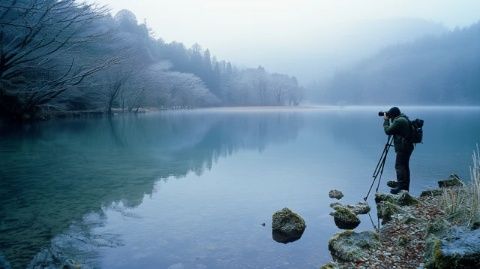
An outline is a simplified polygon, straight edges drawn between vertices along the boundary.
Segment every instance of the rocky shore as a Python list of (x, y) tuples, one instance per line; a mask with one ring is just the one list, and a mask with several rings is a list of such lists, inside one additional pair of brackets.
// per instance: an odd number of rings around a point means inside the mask
[[(320, 268), (323, 269), (346, 268), (427, 268), (433, 269), (470, 268), (480, 268), (480, 223), (474, 222), (467, 224), (455, 221), (455, 217), (444, 211), (445, 195), (467, 191), (463, 183), (456, 175), (452, 175), (446, 180), (439, 181), (439, 188), (425, 191), (418, 197), (413, 197), (407, 192), (402, 192), (396, 195), (376, 193), (375, 200), (378, 218), (382, 221), (382, 226), (375, 231), (357, 232), (353, 230), (345, 230), (334, 235), (329, 242), (329, 249), (334, 260)], [(330, 206), (336, 211), (331, 214), (335, 217), (345, 211), (348, 207), (335, 203)], [(357, 213), (351, 210), (345, 214), (350, 219)], [(335, 218), (335, 222), (340, 229), (346, 229), (344, 225), (338, 225)]]

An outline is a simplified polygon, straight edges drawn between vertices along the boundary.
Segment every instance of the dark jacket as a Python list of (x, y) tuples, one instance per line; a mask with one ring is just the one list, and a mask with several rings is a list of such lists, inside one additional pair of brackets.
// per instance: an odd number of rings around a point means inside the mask
[(390, 120), (385, 120), (383, 125), (386, 135), (393, 135), (394, 144), (395, 152), (407, 152), (413, 150), (413, 143), (409, 142), (407, 138), (411, 135), (411, 130), (410, 123), (407, 117), (403, 113), (401, 115), (395, 118), (390, 122)]

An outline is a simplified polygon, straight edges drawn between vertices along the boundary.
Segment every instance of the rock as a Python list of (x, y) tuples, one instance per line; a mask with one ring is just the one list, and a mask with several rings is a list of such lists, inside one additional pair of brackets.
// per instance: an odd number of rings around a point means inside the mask
[(443, 191), (439, 189), (434, 189), (432, 190), (428, 190), (422, 191), (422, 194), (421, 192), (420, 197), (435, 196), (439, 196), (443, 194)]
[(333, 210), (334, 209), (337, 207), (343, 207), (343, 205), (342, 204), (338, 202), (333, 202), (335, 203), (331, 203), (330, 206)]
[(360, 221), (356, 214), (352, 212), (353, 211), (345, 207), (336, 207), (334, 212), (330, 215), (333, 215), (336, 226), (341, 229), (355, 229), (360, 223)]
[(438, 184), (440, 188), (457, 187), (463, 187), (464, 185), (463, 180), (462, 182), (458, 175), (454, 174), (451, 174), (448, 179), (438, 181)]
[(326, 264), (319, 268), (322, 269), (340, 269), (340, 268), (337, 263), (333, 262), (330, 262)]
[(329, 192), (329, 197), (333, 199), (333, 198), (339, 200), (344, 196), (342, 192), (338, 190), (332, 190), (330, 191)]
[(378, 205), (380, 202), (387, 201), (394, 204), (396, 203), (396, 199), (393, 194), (376, 193), (375, 196), (375, 201)]
[(368, 251), (379, 246), (380, 246), (379, 238), (378, 234), (370, 231), (360, 232), (362, 233), (356, 233), (352, 231), (344, 231), (333, 236), (329, 241), (329, 249), (334, 259), (345, 262), (354, 262), (362, 260), (368, 258)]
[(427, 227), (427, 233), (430, 234), (439, 236), (444, 234), (451, 226), (451, 224), (447, 221), (444, 219), (437, 219), (430, 222)]
[(347, 208), (351, 210), (353, 213), (357, 215), (362, 214), (367, 214), (369, 213), (371, 209), (369, 205), (365, 202), (360, 202), (355, 205), (347, 205)]
[(427, 268), (436, 268), (440, 269), (453, 268), (480, 268), (480, 230), (470, 230), (465, 227), (460, 228), (458, 227), (453, 227), (440, 238), (433, 236), (427, 240), (427, 250), (426, 257), (428, 262)]
[(415, 205), (419, 203), (417, 199), (410, 195), (408, 191), (403, 191), (403, 190), (397, 195), (396, 200), (396, 201), (399, 206), (410, 206)]
[(306, 227), (305, 222), (301, 216), (293, 212), (287, 208), (283, 208), (283, 209), (274, 213), (272, 217), (272, 237), (275, 241), (283, 243), (287, 243), (295, 241), (299, 239), (302, 235)]
[(377, 214), (378, 218), (382, 219), (382, 224), (384, 224), (392, 220), (392, 215), (399, 213), (401, 211), (400, 207), (395, 204), (388, 201), (383, 201), (377, 204)]

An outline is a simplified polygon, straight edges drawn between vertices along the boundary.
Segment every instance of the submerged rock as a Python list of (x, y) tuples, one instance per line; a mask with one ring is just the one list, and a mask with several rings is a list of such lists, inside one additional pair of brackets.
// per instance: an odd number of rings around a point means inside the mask
[(427, 241), (427, 263), (429, 268), (436, 268), (440, 269), (453, 268), (480, 268), (480, 230), (470, 230), (465, 228), (453, 227), (441, 237), (430, 237)]
[(345, 262), (354, 262), (363, 260), (368, 258), (368, 251), (379, 246), (380, 245), (379, 238), (378, 234), (374, 232), (368, 231), (357, 233), (350, 231), (344, 231), (333, 236), (329, 241), (329, 249), (334, 259)]
[(272, 237), (275, 241), (283, 243), (287, 243), (295, 241), (299, 239), (302, 235), (306, 227), (305, 222), (302, 217), (294, 212), (287, 208), (283, 208), (283, 209), (274, 213), (272, 217)]
[(329, 196), (330, 198), (340, 200), (344, 196), (342, 192), (338, 190), (334, 190), (336, 189), (329, 191)]
[(454, 174), (451, 174), (448, 179), (438, 181), (438, 184), (440, 188), (457, 187), (463, 187), (464, 185), (463, 181), (462, 181), (458, 175)]
[(334, 221), (337, 227), (341, 229), (354, 229), (360, 224), (360, 220), (353, 211), (345, 207), (340, 206), (335, 208), (335, 211), (330, 214), (334, 217)]

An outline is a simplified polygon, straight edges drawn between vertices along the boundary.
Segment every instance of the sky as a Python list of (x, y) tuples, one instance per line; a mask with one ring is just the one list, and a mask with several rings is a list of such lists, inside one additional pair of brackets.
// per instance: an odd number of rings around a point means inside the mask
[(290, 60), (281, 61), (281, 58), (291, 59), (293, 55), (303, 48), (303, 44), (310, 44), (309, 50), (315, 47), (332, 52), (336, 45), (332, 40), (341, 35), (340, 30), (364, 21), (379, 21), (400, 18), (419, 18), (431, 22), (439, 23), (450, 29), (468, 26), (480, 20), (480, 0), (474, 0), (275, 0), (90, 0), (109, 7), (113, 14), (122, 9), (128, 9), (135, 13), (139, 22), (146, 21), (156, 36), (168, 42), (179, 41), (189, 47), (196, 42), (204, 48), (209, 48), (217, 58), (229, 60), (238, 65), (255, 67), (261, 65), (274, 71), (288, 71), (285, 65), (292, 64)]

